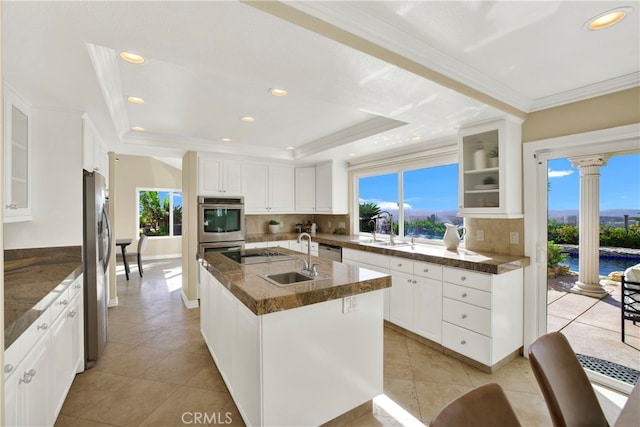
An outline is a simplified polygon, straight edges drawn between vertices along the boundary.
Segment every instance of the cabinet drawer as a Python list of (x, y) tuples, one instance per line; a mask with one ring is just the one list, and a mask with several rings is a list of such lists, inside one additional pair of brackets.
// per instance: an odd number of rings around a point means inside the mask
[(487, 337), (443, 321), (442, 330), (443, 337), (442, 342), (444, 346), (454, 351), (486, 365), (491, 366), (491, 339)]
[(405, 273), (409, 274), (413, 274), (413, 268), (414, 264), (411, 260), (404, 258), (389, 256), (389, 267), (391, 270)]
[(481, 290), (489, 292), (491, 291), (491, 282), (492, 278), (490, 274), (479, 273), (467, 270), (448, 267), (444, 267), (443, 272), (443, 281), (446, 282), (456, 284)]
[(414, 268), (413, 273), (415, 275), (436, 280), (441, 281), (442, 277), (443, 268), (441, 265), (423, 262), (421, 261), (414, 261)]
[(70, 300), (69, 295), (69, 289), (67, 288), (58, 295), (53, 303), (50, 307), (49, 311), (51, 312), (51, 322), (55, 321), (58, 316), (68, 305)]
[(443, 320), (445, 321), (482, 334), (491, 337), (491, 311), (483, 308), (468, 304), (459, 302), (448, 298), (443, 298)]
[(447, 282), (443, 287), (443, 295), (448, 298), (488, 309), (491, 309), (491, 293), (463, 286), (455, 285)]
[(3, 366), (5, 380), (16, 371), (16, 369), (21, 361), (23, 357), (21, 350), (20, 343), (21, 339), (14, 341), (9, 348), (5, 350), (4, 355), (4, 368)]
[(79, 293), (83, 286), (83, 276), (79, 276), (69, 287), (69, 296), (68, 294), (69, 300), (73, 299), (74, 296)]
[(20, 359), (24, 358), (34, 345), (47, 333), (48, 329), (51, 325), (52, 319), (50, 310), (46, 310), (39, 318), (30, 325), (28, 329), (23, 332), (14, 344), (19, 342), (20, 354)]

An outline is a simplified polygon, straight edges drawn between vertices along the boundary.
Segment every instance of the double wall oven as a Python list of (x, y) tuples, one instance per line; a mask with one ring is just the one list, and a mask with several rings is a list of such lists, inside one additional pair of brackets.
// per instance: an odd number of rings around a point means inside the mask
[(198, 196), (198, 230), (199, 252), (232, 250), (235, 249), (242, 249), (244, 243), (245, 237), (244, 198), (240, 196), (235, 197)]

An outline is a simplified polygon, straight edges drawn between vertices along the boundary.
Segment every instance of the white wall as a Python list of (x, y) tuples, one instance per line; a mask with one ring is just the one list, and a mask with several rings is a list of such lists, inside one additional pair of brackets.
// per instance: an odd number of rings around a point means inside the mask
[(82, 121), (81, 114), (32, 108), (32, 169), (31, 173), (32, 191), (32, 221), (4, 224), (4, 249), (82, 245)]

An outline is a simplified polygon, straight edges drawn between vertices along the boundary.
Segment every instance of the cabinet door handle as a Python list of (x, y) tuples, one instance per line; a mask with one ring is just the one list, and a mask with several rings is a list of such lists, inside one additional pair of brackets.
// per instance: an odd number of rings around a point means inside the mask
[(462, 295), (462, 298), (466, 298), (467, 297), (467, 293), (462, 293), (461, 297)]
[(23, 378), (20, 378), (19, 383), (23, 383), (27, 384), (31, 382), (32, 378), (35, 376), (36, 372), (36, 370), (34, 369), (32, 369), (27, 372), (24, 372)]
[(466, 280), (466, 276), (461, 276), (461, 281), (465, 281)]
[(78, 313), (74, 310), (73, 310), (68, 313), (68, 317), (72, 317), (70, 318), (76, 317), (74, 316)]
[(408, 279), (407, 282), (410, 283), (412, 282), (412, 279)]
[(83, 285), (77, 284), (75, 286), (76, 289), (80, 289), (82, 286)]
[(418, 282), (416, 280), (412, 280), (412, 283), (415, 284)]
[(463, 345), (467, 344), (466, 343), (466, 341), (465, 340), (461, 340), (460, 344)]
[(426, 267), (423, 271), (426, 273), (430, 272), (429, 271), (428, 267), (427, 269)]
[(402, 267), (402, 263), (398, 263), (397, 266), (398, 267)]
[(466, 319), (467, 317), (467, 315), (466, 314), (462, 314), (461, 317), (462, 319)]
[(65, 306), (69, 303), (68, 302), (65, 298), (65, 300), (59, 301), (59, 305), (61, 305)]
[(4, 371), (5, 373), (9, 373), (13, 371), (14, 367), (12, 364), (6, 364), (4, 367)]
[(46, 330), (48, 328), (48, 324), (47, 323), (43, 323), (43, 324), (37, 326), (37, 330), (41, 330), (39, 329)]
[(7, 209), (11, 209), (15, 210), (18, 209), (18, 205), (16, 203), (13, 203), (9, 204), (5, 205), (5, 206)]

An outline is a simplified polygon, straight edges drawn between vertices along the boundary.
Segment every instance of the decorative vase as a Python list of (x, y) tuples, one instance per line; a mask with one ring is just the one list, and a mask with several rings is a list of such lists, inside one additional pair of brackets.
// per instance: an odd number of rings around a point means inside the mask
[(486, 169), (487, 156), (482, 143), (479, 143), (477, 146), (473, 156), (474, 160), (474, 168), (477, 170), (482, 169)]
[(279, 230), (280, 226), (280, 224), (269, 224), (269, 232), (272, 234), (277, 234)]
[[(445, 223), (446, 229), (443, 239), (444, 244), (447, 250), (456, 251), (461, 240), (466, 233), (466, 228), (457, 226), (453, 224)], [(462, 234), (458, 233), (461, 229)]]

